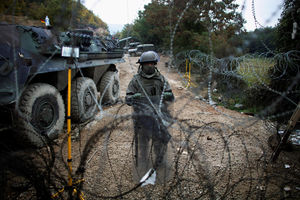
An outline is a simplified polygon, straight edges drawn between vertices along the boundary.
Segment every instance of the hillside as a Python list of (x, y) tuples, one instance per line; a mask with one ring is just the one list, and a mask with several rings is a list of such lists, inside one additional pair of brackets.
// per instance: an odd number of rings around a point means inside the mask
[(107, 24), (104, 22), (91, 11), (79, 2), (77, 2), (70, 0), (66, 0), (57, 2), (56, 0), (44, 0), (40, 1), (28, 0), (16, 1), (18, 2), (14, 4), (12, 0), (4, 1), (0, 6), (0, 18), (1, 22), (14, 23), (24, 25), (43, 26), (42, 19), (43, 21), (47, 15), (50, 20), (50, 24), (60, 30), (66, 30), (72, 28), (91, 28), (102, 34), (107, 34), (109, 33)]

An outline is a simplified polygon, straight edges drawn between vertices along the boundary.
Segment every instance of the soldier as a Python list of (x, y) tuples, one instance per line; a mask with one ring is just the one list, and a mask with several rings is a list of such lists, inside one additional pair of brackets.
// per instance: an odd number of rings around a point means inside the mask
[[(171, 136), (168, 131), (165, 123), (170, 117), (168, 110), (168, 105), (175, 99), (170, 86), (166, 79), (157, 69), (156, 65), (159, 60), (159, 57), (155, 51), (147, 51), (142, 54), (137, 63), (139, 63), (138, 73), (134, 76), (128, 86), (125, 99), (127, 104), (131, 106), (132, 105), (134, 110), (133, 117), (135, 136), (136, 165), (140, 174), (138, 176), (142, 175), (152, 167), (156, 170), (161, 164), (166, 151), (168, 142)], [(151, 156), (151, 149), (153, 149), (155, 156)], [(149, 148), (150, 146), (154, 148)]]

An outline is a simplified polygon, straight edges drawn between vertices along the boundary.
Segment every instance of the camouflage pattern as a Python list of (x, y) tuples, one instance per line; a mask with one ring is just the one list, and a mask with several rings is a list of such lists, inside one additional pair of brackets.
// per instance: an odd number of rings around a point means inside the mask
[[(170, 85), (163, 75), (162, 76), (155, 66), (155, 72), (152, 74), (146, 74), (143, 70), (142, 64), (139, 68), (138, 73), (133, 78), (129, 84), (126, 93), (126, 103), (133, 106), (133, 115), (135, 142), (135, 162), (136, 168), (134, 172), (134, 179), (137, 181), (144, 176), (147, 171), (152, 168), (158, 172), (157, 178), (162, 182), (167, 181), (169, 173), (167, 169), (166, 154), (171, 136), (168, 129), (167, 121), (171, 121), (171, 116), (168, 109), (169, 104), (168, 102), (174, 101), (174, 97)], [(170, 94), (167, 99), (163, 97), (163, 103), (160, 105), (161, 98), (166, 93)]]
[[(149, 76), (142, 71), (142, 67), (140, 65), (138, 72), (138, 74), (134, 75), (133, 79), (130, 82), (127, 89), (126, 94), (126, 101), (130, 100), (133, 94), (139, 93), (143, 95), (141, 96), (146, 96), (146, 94), (149, 96), (161, 96), (163, 91), (166, 92), (172, 92), (172, 90), (168, 82), (160, 72), (156, 69), (155, 73)], [(174, 101), (174, 96), (173, 93), (170, 99), (170, 101)]]

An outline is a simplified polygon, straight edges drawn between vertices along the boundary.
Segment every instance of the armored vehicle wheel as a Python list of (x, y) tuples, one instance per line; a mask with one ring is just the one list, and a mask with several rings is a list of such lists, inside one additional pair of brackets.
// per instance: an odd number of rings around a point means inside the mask
[(29, 85), (23, 92), (20, 98), (17, 111), (18, 119), (18, 128), (20, 128), (21, 136), (27, 142), (35, 146), (39, 147), (44, 146), (47, 139), (53, 139), (58, 136), (62, 129), (64, 124), (65, 112), (63, 100), (60, 94), (55, 87), (48, 84), (40, 83), (34, 83), (36, 84)]
[(81, 123), (86, 121), (91, 118), (96, 114), (97, 106), (96, 100), (97, 98), (97, 89), (95, 84), (93, 80), (89, 78), (83, 77), (79, 77), (72, 81), (71, 106), (71, 117), (75, 122), (79, 122)]
[(102, 96), (101, 98), (103, 98), (102, 102), (107, 103), (112, 103), (112, 104), (116, 103), (120, 95), (120, 84), (118, 72), (108, 71), (103, 75), (103, 76), (100, 82), (100, 92)]

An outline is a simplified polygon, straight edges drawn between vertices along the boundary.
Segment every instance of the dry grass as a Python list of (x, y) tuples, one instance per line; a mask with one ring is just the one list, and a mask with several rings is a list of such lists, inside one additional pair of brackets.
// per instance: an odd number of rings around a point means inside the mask
[(10, 24), (15, 24), (29, 26), (44, 26), (44, 24), (39, 20), (34, 20), (30, 19), (26, 16), (20, 16), (4, 15), (0, 15), (0, 22)]
[(248, 86), (259, 85), (263, 83), (267, 85), (270, 83), (270, 78), (268, 74), (269, 69), (273, 67), (274, 67), (275, 63), (272, 59), (266, 58), (250, 58), (248, 59), (244, 59), (240, 64), (237, 69), (238, 74), (242, 75), (244, 80), (247, 82)]

